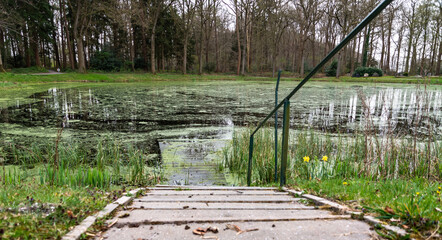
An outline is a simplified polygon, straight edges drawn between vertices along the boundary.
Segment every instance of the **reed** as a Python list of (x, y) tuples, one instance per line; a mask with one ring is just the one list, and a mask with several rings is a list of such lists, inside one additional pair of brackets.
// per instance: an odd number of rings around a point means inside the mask
[(38, 145), (34, 145), (27, 148), (22, 146), (11, 144), (4, 146), (0, 149), (0, 159), (3, 165), (1, 177), (1, 182), (5, 185), (15, 185), (24, 184), (32, 178), (36, 178), (41, 185), (48, 184), (58, 186), (84, 187), (86, 186), (106, 189), (114, 185), (147, 185), (157, 183), (162, 177), (162, 171), (148, 166), (147, 161), (147, 153), (130, 145), (124, 145), (118, 142), (107, 140), (100, 140), (97, 144), (95, 155), (77, 143), (69, 143), (62, 141), (58, 141), (55, 145), (48, 142)]

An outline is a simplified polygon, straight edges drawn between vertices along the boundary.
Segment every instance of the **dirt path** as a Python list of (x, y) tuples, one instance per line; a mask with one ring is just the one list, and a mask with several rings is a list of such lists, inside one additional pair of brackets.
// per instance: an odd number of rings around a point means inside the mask
[(341, 215), (306, 205), (306, 199), (294, 197), (287, 192), (281, 192), (274, 188), (228, 187), (183, 186), (181, 189), (176, 186), (158, 186), (151, 189), (143, 196), (134, 200), (126, 209), (116, 213), (115, 217), (107, 222), (114, 225), (97, 239), (193, 239), (373, 239), (376, 234), (371, 230), (369, 225), (361, 221), (351, 219), (349, 215)]

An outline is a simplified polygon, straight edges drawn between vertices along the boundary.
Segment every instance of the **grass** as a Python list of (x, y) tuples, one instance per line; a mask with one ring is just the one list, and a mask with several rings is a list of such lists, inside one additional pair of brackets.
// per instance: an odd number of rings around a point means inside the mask
[[(434, 231), (442, 218), (442, 205), (440, 191), (441, 184), (442, 146), (431, 142), (423, 143), (420, 148), (412, 149), (415, 145), (412, 139), (395, 140), (386, 144), (370, 144), (370, 139), (361, 134), (350, 136), (345, 136), (326, 134), (318, 134), (311, 131), (300, 131), (292, 134), (290, 143), (287, 176), (289, 186), (346, 203), (356, 201), (358, 208), (385, 220), (389, 219), (392, 223), (400, 226), (415, 234), (428, 235), (428, 231)], [(254, 148), (252, 178), (253, 185), (274, 185), (274, 134), (272, 128), (263, 128), (254, 137)], [(241, 180), (237, 182), (245, 182), (248, 160), (248, 147), (250, 134), (253, 128), (242, 131), (235, 131), (230, 145), (223, 149), (224, 159), (223, 166)], [(416, 158), (416, 168), (410, 169), (410, 162)], [(392, 208), (395, 214), (387, 214), (386, 209)], [(431, 152), (426, 151), (430, 148)]]
[(50, 141), (29, 146), (20, 146), (6, 143), (0, 144), (0, 219), (8, 219), (8, 221), (0, 221), (0, 239), (57, 239), (66, 234), (70, 227), (76, 225), (86, 217), (99, 210), (122, 194), (126, 188), (133, 188), (140, 185), (147, 186), (157, 183), (162, 177), (162, 172), (148, 165), (145, 153), (131, 146), (108, 140), (103, 140), (97, 143), (97, 147), (92, 152), (75, 143), (66, 143), (61, 137), (61, 130), (55, 142)]
[(362, 178), (354, 178), (348, 179), (338, 178), (321, 180), (290, 179), (288, 186), (299, 190), (303, 189), (309, 193), (317, 195), (337, 201), (358, 210), (375, 215), (380, 219), (389, 223), (408, 230), (413, 238), (423, 238), (430, 232), (435, 231), (442, 218), (442, 213), (435, 208), (442, 209), (441, 195), (439, 189), (442, 185), (440, 182), (430, 181), (420, 178), (406, 180), (402, 179), (384, 180), (374, 181), (370, 179)]
[(0, 189), (0, 223), (0, 238), (5, 239), (59, 239), (73, 226), (77, 225), (86, 217), (100, 210), (109, 203), (120, 197), (123, 191), (121, 188), (117, 189), (109, 189), (105, 191), (95, 188), (74, 188), (65, 186), (40, 185), (36, 179), (30, 180), (20, 185), (3, 185)]
[[(212, 80), (253, 81), (274, 81), (277, 77), (265, 76), (254, 76), (252, 75), (240, 76), (228, 74), (205, 74), (201, 75), (191, 74), (184, 75), (176, 73), (160, 73), (156, 74), (144, 73), (109, 73), (91, 72), (84, 74), (69, 72), (69, 73), (53, 75), (34, 75), (28, 74), (6, 73), (0, 74), (0, 84), (9, 82), (10, 83), (30, 83), (63, 82), (132, 82), (155, 81), (191, 81)], [(422, 81), (422, 78), (409, 77), (403, 78), (396, 78), (391, 76), (360, 78), (356, 78), (345, 76), (339, 78), (329, 77), (316, 77), (311, 80), (314, 81), (341, 82), (364, 82), (387, 83), (418, 83)], [(285, 75), (283, 74), (281, 79), (288, 81), (301, 81), (300, 77), (294, 77), (290, 74)], [(430, 84), (442, 84), (442, 76), (429, 78)]]

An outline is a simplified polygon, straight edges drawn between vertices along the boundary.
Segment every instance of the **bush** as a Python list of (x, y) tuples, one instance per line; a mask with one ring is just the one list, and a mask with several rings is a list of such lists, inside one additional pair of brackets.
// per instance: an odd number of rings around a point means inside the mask
[(216, 66), (214, 62), (208, 62), (210, 63), (206, 63), (203, 68), (204, 70), (205, 71), (209, 73), (211, 73), (215, 71), (216, 70)]
[(382, 76), (383, 74), (382, 70), (378, 68), (372, 67), (357, 67), (354, 72), (353, 77), (361, 76), (362, 77), (366, 73), (370, 76)]
[(338, 62), (335, 60), (333, 60), (333, 61), (329, 67), (325, 69), (326, 76), (335, 77), (336, 75), (337, 68)]
[(96, 70), (111, 71), (119, 71), (122, 65), (122, 63), (120, 59), (116, 58), (115, 54), (113, 52), (107, 51), (100, 51), (96, 53), (95, 53), (91, 59), (90, 61), (91, 67), (91, 68)]

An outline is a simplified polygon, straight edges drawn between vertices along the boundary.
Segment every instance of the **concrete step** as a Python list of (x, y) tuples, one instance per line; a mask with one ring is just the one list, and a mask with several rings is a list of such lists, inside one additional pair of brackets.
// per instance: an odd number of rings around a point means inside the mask
[(255, 190), (260, 191), (273, 190), (277, 190), (277, 188), (271, 187), (247, 187), (227, 186), (196, 186), (188, 185), (184, 186), (172, 185), (157, 185), (153, 188), (150, 188), (150, 190), (200, 190), (204, 191), (211, 190), (225, 191), (230, 190)]
[(135, 209), (137, 210), (121, 211), (120, 216), (129, 214), (130, 215), (124, 218), (120, 218), (116, 224), (118, 228), (126, 225), (137, 226), (145, 224), (174, 224), (197, 223), (201, 223), (210, 222), (214, 223), (235, 222), (266, 221), (266, 222), (283, 221), (317, 220), (322, 219), (322, 220), (345, 219), (349, 219), (351, 216), (337, 215), (332, 215), (330, 212), (321, 210), (252, 210), (211, 210), (213, 209), (201, 210), (149, 210)]
[(166, 204), (162, 202), (142, 202), (136, 201), (129, 207), (131, 208), (149, 210), (181, 210), (186, 209), (211, 210), (260, 210), (298, 210), (302, 209), (305, 210), (309, 209), (312, 210), (316, 208), (311, 206), (306, 206), (302, 204), (294, 202), (295, 203), (227, 203), (213, 203), (191, 202), (173, 202)]
[[(242, 239), (267, 239), (284, 240), (288, 239), (307, 240), (316, 240), (320, 239), (335, 240), (363, 240), (376, 239), (374, 231), (370, 230), (370, 226), (362, 222), (355, 220), (339, 220), (327, 221), (307, 220), (305, 221), (290, 221), (268, 222), (237, 222), (215, 223), (193, 223), (178, 225), (174, 224), (162, 225), (142, 225), (138, 227), (132, 227), (126, 226), (122, 228), (112, 228), (105, 233), (103, 237), (109, 240), (134, 239), (150, 239), (154, 240), (158, 239), (179, 240), (194, 240), (201, 239), (201, 236), (194, 235), (192, 231), (199, 227), (206, 229), (210, 226), (216, 227), (220, 230), (217, 234), (209, 232), (203, 236), (207, 239), (231, 240)], [(258, 229), (257, 231), (245, 232), (238, 235), (236, 231), (226, 228), (227, 224), (239, 226), (242, 230), (251, 229)]]
[(158, 190), (154, 190), (147, 193), (146, 196), (157, 195), (167, 195), (172, 196), (172, 195), (176, 196), (183, 195), (191, 195), (195, 196), (196, 195), (261, 195), (288, 195), (288, 193), (286, 192), (271, 191), (271, 190), (267, 191), (267, 190), (263, 191), (255, 190), (226, 190), (222, 191), (212, 190), (187, 190), (183, 191), (171, 190), (164, 190), (156, 191)]

